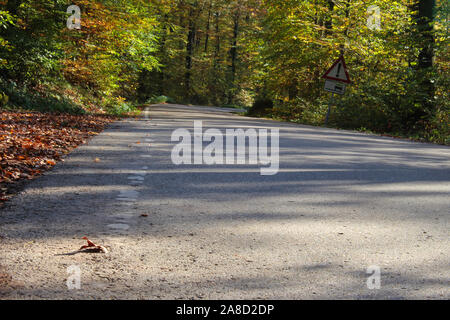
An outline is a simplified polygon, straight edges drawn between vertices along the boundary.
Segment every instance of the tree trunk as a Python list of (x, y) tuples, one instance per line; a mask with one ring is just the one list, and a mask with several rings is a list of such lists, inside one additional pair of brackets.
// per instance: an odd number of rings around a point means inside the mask
[(334, 8), (335, 5), (333, 0), (328, 0), (328, 15), (325, 21), (326, 34), (328, 35), (332, 33), (331, 32), (333, 26), (332, 19), (332, 15)]
[(239, 33), (240, 7), (236, 8), (236, 12), (234, 18), (234, 23), (233, 32), (232, 45), (230, 51), (231, 62), (230, 73), (230, 86), (231, 90), (229, 91), (228, 102), (230, 104), (232, 104), (234, 99), (235, 91), (236, 66), (237, 58), (237, 41)]
[(208, 17), (206, 29), (205, 41), (204, 52), (207, 53), (208, 51), (208, 44), (209, 40), (210, 26), (211, 21), (212, 7), (213, 2), (214, 1), (210, 0), (210, 4), (208, 12)]
[(434, 36), (434, 28), (433, 24), (435, 15), (435, 7), (436, 3), (435, 0), (421, 0), (416, 4), (417, 8), (417, 15), (416, 17), (419, 31), (423, 40), (419, 57), (419, 68), (424, 69), (429, 68), (433, 66), (434, 52), (435, 41)]
[(216, 26), (215, 27), (216, 43), (214, 57), (214, 66), (215, 70), (218, 66), (220, 57), (221, 42), (220, 31), (220, 14), (221, 13), (217, 12), (215, 14), (215, 22)]
[(435, 111), (435, 86), (432, 79), (433, 63), (435, 46), (434, 23), (436, 4), (436, 0), (420, 0), (412, 7), (416, 13), (415, 18), (417, 24), (417, 28), (419, 48), (419, 53), (417, 67), (417, 74), (420, 85), (419, 93), (420, 91), (420, 96), (417, 100), (421, 106), (420, 110), (415, 110), (413, 117), (414, 122), (423, 125), (432, 116)]
[[(160, 51), (162, 53), (162, 57), (161, 61), (164, 61), (166, 57), (166, 48), (167, 34), (168, 30), (167, 29), (167, 25), (169, 17), (167, 13), (164, 16), (163, 23), (163, 27), (161, 40)], [(162, 67), (159, 74), (159, 95), (163, 95), (165, 94), (164, 89), (165, 75), (165, 71), (163, 67)]]
[(186, 48), (186, 63), (185, 84), (186, 96), (190, 98), (191, 84), (192, 59), (193, 54), (195, 35), (196, 22), (194, 20), (194, 8), (189, 9), (189, 21), (187, 41)]

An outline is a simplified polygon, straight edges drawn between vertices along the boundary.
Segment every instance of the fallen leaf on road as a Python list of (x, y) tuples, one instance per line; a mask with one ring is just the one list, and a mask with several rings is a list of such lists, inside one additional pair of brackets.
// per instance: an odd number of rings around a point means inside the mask
[(105, 247), (97, 245), (91, 241), (86, 237), (83, 237), (82, 239), (87, 241), (88, 244), (86, 245), (81, 247), (78, 251), (81, 251), (87, 249), (94, 250), (98, 250), (98, 252), (108, 253), (108, 251)]
[(99, 162), (101, 161), (100, 158), (95, 158), (94, 162), (98, 163)]
[(148, 217), (150, 215), (146, 214), (141, 214), (141, 217)]

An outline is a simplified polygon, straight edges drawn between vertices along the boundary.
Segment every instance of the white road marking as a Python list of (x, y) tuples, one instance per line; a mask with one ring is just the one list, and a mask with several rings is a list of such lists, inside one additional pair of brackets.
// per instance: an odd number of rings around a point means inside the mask
[(128, 177), (129, 180), (133, 180), (144, 181), (145, 178), (140, 176), (132, 176)]

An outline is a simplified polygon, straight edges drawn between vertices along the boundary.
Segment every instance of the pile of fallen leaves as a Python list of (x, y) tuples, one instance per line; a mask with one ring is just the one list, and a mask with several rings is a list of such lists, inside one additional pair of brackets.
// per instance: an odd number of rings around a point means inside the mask
[(24, 113), (16, 112), (0, 111), (0, 204), (8, 199), (8, 196), (12, 194), (21, 181), (33, 179), (52, 167), (66, 154), (81, 144), (86, 142), (91, 137), (101, 132), (107, 124), (118, 119), (104, 114), (96, 116), (90, 115), (77, 116), (64, 114), (58, 115), (46, 114), (35, 112)]

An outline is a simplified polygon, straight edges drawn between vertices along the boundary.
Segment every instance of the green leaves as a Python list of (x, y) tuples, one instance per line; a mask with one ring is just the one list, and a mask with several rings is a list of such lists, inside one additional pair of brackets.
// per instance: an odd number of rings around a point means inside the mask
[[(336, 126), (354, 128), (364, 127), (374, 131), (394, 130), (403, 131), (418, 128), (412, 119), (426, 120), (431, 131), (442, 130), (442, 119), (448, 119), (449, 83), (449, 1), (438, 0), (434, 30), (427, 24), (420, 27), (411, 0), (240, 0), (145, 1), (141, 0), (76, 0), (81, 9), (81, 30), (68, 30), (65, 24), (67, 4), (65, 0), (6, 1), (0, 5), (0, 69), (2, 76), (32, 88), (55, 86), (71, 86), (83, 103), (117, 113), (130, 109), (136, 99), (143, 103), (152, 97), (167, 96), (177, 101), (203, 104), (251, 106), (255, 99), (266, 98), (275, 102), (274, 110), (287, 120), (318, 124), (325, 115), (327, 96), (323, 89), (322, 73), (343, 52), (354, 82), (340, 101), (340, 108), (332, 120)], [(372, 5), (380, 9), (381, 29), (368, 27)], [(433, 66), (423, 67), (433, 53), (435, 57)]]

